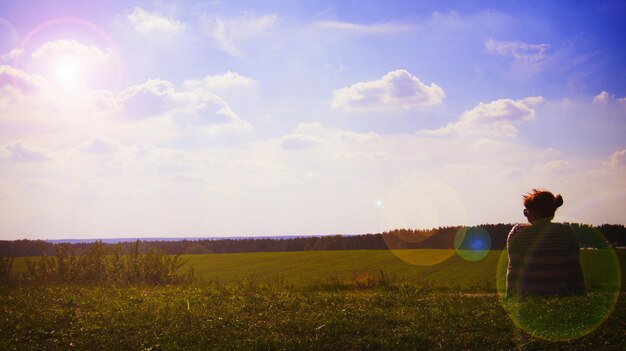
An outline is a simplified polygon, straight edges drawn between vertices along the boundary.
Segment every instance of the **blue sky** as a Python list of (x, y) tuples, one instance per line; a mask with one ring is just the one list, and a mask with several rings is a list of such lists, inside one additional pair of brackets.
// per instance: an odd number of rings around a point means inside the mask
[(400, 227), (427, 228), (434, 226), (523, 221), (520, 196), (536, 186), (562, 193), (565, 203), (556, 220), (595, 223), (626, 223), (626, 83), (626, 54), (623, 42), (625, 6), (621, 1), (542, 2), (414, 1), (113, 1), (96, 3), (71, 1), (4, 1), (0, 9), (0, 239), (23, 238), (320, 234), (377, 232)]

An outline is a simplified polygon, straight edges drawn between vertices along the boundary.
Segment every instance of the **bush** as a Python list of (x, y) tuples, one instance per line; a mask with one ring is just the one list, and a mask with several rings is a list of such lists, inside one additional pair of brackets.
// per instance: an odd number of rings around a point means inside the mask
[[(187, 262), (181, 258), (180, 254), (172, 256), (166, 254), (164, 250), (149, 249), (145, 255), (141, 253), (139, 241), (135, 242), (130, 248), (128, 253), (124, 254), (122, 246), (118, 245), (111, 248), (99, 241), (89, 245), (83, 254), (77, 255), (71, 245), (56, 245), (55, 250), (55, 256), (49, 256), (43, 250), (41, 258), (35, 261), (28, 261), (26, 272), (22, 274), (20, 281), (27, 283), (79, 283), (102, 284), (133, 284), (154, 285), (177, 284), (192, 284), (195, 280), (195, 275), (193, 269), (189, 269), (186, 273), (180, 273), (181, 269)], [(9, 277), (10, 263), (6, 258), (0, 261), (0, 281), (4, 274)]]

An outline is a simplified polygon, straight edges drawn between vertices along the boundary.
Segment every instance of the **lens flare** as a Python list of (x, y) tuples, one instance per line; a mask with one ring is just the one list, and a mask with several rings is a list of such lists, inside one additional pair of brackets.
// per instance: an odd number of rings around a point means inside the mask
[(384, 197), (385, 201), (380, 206), (380, 221), (382, 230), (387, 232), (383, 236), (386, 245), (393, 254), (400, 259), (412, 265), (426, 266), (441, 263), (454, 255), (454, 233), (442, 232), (438, 229), (426, 230), (407, 230), (401, 228), (434, 228), (466, 222), (466, 212), (462, 201), (453, 189), (447, 185), (437, 180), (426, 178), (414, 178), (397, 185)]
[[(92, 72), (90, 73), (98, 76), (112, 85), (113, 90), (117, 91), (120, 89), (122, 81), (122, 63), (115, 43), (107, 33), (101, 28), (90, 22), (80, 18), (66, 17), (62, 17), (43, 22), (30, 31), (21, 41), (19, 48), (28, 51), (35, 41), (34, 39), (42, 33), (50, 31), (54, 32), (53, 27), (58, 26), (72, 26), (80, 28), (85, 32), (90, 33), (92, 38), (96, 38), (101, 42), (106, 44), (106, 50), (112, 53), (112, 64), (111, 71), (103, 72)], [(56, 60), (52, 69), (52, 79), (59, 85), (63, 87), (73, 87), (83, 84), (85, 80), (85, 74), (84, 69), (87, 63), (76, 64), (76, 62), (70, 63), (76, 59), (67, 59), (63, 60)], [(14, 66), (19, 68), (22, 64), (22, 57), (14, 59)]]
[[(0, 16), (0, 55), (5, 55), (9, 52), (17, 47), (19, 43), (19, 38), (18, 33), (13, 24)], [(8, 57), (9, 59), (13, 59), (12, 57)]]
[(591, 333), (607, 319), (614, 309), (619, 296), (621, 285), (621, 273), (617, 254), (601, 233), (593, 227), (585, 225), (572, 225), (581, 244), (580, 262), (584, 276), (587, 293), (582, 296), (542, 297), (538, 296), (506, 297), (506, 274), (508, 263), (508, 256), (506, 250), (502, 252), (498, 264), (496, 281), (502, 305), (507, 313), (518, 329), (534, 337), (552, 341), (564, 341), (577, 339)]
[(53, 63), (51, 69), (51, 76), (55, 84), (67, 90), (75, 90), (79, 88), (83, 85), (84, 70), (79, 60), (71, 56), (66, 56), (60, 58)]
[(462, 227), (456, 234), (454, 241), (454, 246), (457, 254), (462, 258), (468, 261), (478, 261), (484, 258), (489, 252), (491, 248), (491, 238), (488, 232), (483, 227)]

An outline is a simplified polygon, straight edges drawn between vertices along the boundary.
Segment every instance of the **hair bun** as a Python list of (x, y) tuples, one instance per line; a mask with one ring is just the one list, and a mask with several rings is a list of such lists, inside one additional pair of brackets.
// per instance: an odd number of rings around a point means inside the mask
[(554, 203), (555, 209), (563, 205), (563, 199), (561, 195), (557, 195), (554, 200)]

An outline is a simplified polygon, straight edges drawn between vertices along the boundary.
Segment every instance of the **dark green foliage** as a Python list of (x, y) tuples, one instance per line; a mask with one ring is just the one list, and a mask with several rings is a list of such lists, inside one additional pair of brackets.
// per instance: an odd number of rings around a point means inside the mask
[[(411, 229), (397, 229), (379, 234), (314, 236), (289, 238), (212, 239), (167, 241), (143, 241), (139, 248), (139, 253), (146, 254), (150, 248), (164, 251), (169, 254), (183, 253), (192, 254), (221, 253), (273, 252), (323, 250), (386, 250), (390, 248), (403, 249), (424, 248), (453, 249), (455, 236), (464, 227), (456, 226), (454, 227), (442, 227), (425, 230)], [(591, 226), (583, 224), (572, 224), (583, 246), (596, 247), (606, 247), (609, 243), (618, 246), (626, 246), (626, 228), (622, 225), (611, 225)], [(55, 244), (38, 240), (34, 241), (28, 240), (0, 241), (0, 257), (37, 256), (43, 252), (49, 255), (54, 255), (58, 246), (68, 244)], [(473, 227), (483, 229), (489, 234), (492, 250), (500, 250), (505, 248), (507, 236), (513, 224), (486, 224)], [(91, 248), (90, 243), (71, 243), (78, 256)], [(130, 252), (136, 244), (135, 242), (126, 242), (118, 244), (123, 251)], [(111, 244), (101, 244), (110, 248), (116, 246)]]

